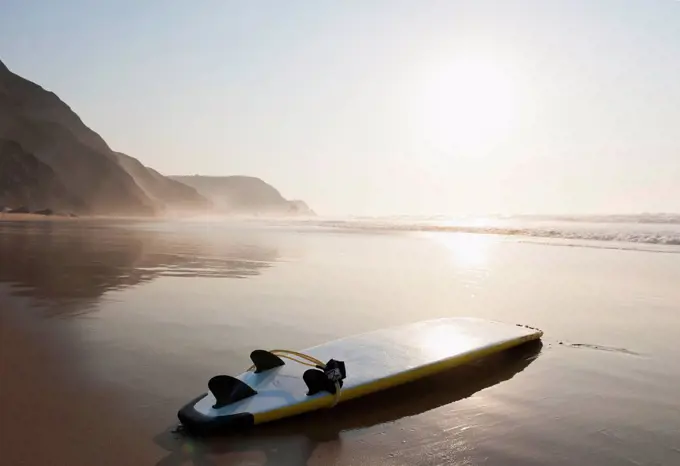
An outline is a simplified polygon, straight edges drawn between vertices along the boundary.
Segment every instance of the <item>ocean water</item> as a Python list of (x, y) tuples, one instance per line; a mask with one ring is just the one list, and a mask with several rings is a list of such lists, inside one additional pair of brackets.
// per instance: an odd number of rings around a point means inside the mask
[[(113, 443), (95, 440), (100, 433), (75, 427), (88, 424), (75, 415), (54, 431), (14, 432), (1, 449), (29, 464), (43, 464), (34, 446), (61, 438), (57, 464), (91, 464), (115, 457), (122, 465), (134, 455), (141, 455), (138, 464), (429, 465), (518, 464), (680, 465), (680, 219), (675, 215), (634, 217), (542, 218), (494, 218), (212, 219), (160, 221), (108, 220), (56, 222), (0, 222), (0, 321), (4, 334), (31, 335), (49, 347), (52, 369), (73, 385), (63, 392), (92, 394), (89, 410), (97, 412), (105, 392), (107, 409), (98, 414), (116, 435)], [(303, 348), (337, 337), (397, 324), (446, 316), (476, 316), (539, 327), (546, 333), (541, 344), (428, 380), (326, 411), (262, 427), (246, 435), (203, 441), (173, 433), (178, 408), (206, 389), (207, 379), (218, 373), (236, 374), (248, 367), (252, 348)], [(32, 403), (2, 377), (0, 411), (16, 410), (13, 419), (31, 419), (31, 426), (49, 425), (58, 400), (46, 400), (44, 409), (31, 412)], [(30, 380), (43, 368), (20, 368), (22, 356), (0, 341), (5, 374)], [(114, 417), (134, 426), (134, 433), (113, 428)], [(79, 438), (98, 447), (90, 451), (65, 439)], [(0, 431), (7, 432), (15, 421), (1, 416)]]

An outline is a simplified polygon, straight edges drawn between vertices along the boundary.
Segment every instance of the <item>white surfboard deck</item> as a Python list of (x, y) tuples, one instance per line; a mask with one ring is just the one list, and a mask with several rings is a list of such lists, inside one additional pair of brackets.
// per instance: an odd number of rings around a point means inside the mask
[[(331, 358), (345, 362), (347, 374), (341, 393), (340, 402), (413, 380), (475, 360), (479, 358), (542, 337), (542, 331), (517, 325), (474, 318), (446, 318), (426, 321), (378, 330), (333, 341), (300, 351), (326, 362)], [(284, 358), (285, 365), (261, 373), (245, 372), (236, 377), (257, 391), (256, 395), (217, 409), (212, 408), (216, 401), (210, 392), (193, 406), (200, 415), (212, 418), (251, 412), (257, 424), (329, 406), (333, 403), (333, 395), (325, 392), (307, 396), (307, 388), (303, 380), (303, 373), (310, 368)]]

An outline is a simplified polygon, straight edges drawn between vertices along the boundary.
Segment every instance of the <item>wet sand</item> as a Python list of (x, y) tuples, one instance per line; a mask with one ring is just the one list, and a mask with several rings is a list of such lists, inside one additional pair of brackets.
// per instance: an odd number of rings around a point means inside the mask
[[(680, 265), (678, 255), (541, 246), (463, 236), (357, 235), (259, 229), (251, 226), (149, 222), (103, 224), (27, 222), (0, 227), (0, 428), (0, 463), (14, 465), (84, 464), (217, 465), (531, 464), (680, 465), (680, 409), (677, 337), (680, 333)], [(541, 327), (546, 333), (542, 345), (526, 347), (440, 376), (320, 412), (258, 428), (248, 434), (199, 440), (174, 431), (178, 407), (205, 390), (207, 379), (216, 373), (237, 373), (247, 367), (249, 350), (255, 347), (303, 348), (333, 338), (386, 325), (448, 315), (474, 315)]]
[(120, 411), (115, 394), (103, 387), (96, 387), (74, 370), (70, 362), (68, 342), (60, 341), (51, 328), (23, 314), (30, 313), (31, 309), (22, 308), (21, 302), (3, 300), (0, 312), (0, 463), (8, 465), (86, 465), (152, 464), (158, 453), (138, 441), (141, 432), (138, 426)]

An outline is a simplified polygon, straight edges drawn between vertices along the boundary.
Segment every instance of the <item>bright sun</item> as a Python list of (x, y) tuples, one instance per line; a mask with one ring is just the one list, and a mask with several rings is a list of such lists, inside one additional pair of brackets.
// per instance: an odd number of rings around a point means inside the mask
[(503, 141), (511, 132), (518, 115), (518, 90), (512, 76), (498, 64), (480, 59), (462, 59), (445, 65), (441, 64), (430, 69), (421, 83), (421, 90), (416, 97), (415, 129), (428, 143), (440, 150), (453, 151), (466, 155), (481, 155)]

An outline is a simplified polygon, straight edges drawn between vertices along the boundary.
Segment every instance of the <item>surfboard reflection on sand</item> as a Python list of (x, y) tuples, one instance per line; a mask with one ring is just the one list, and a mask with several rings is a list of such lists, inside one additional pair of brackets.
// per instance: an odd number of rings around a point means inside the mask
[(364, 397), (345, 402), (333, 409), (316, 411), (270, 423), (259, 425), (244, 433), (236, 433), (208, 438), (193, 438), (185, 434), (173, 433), (170, 428), (153, 439), (156, 443), (170, 453), (157, 464), (161, 466), (187, 464), (212, 465), (211, 457), (224, 455), (247, 458), (262, 458), (251, 464), (278, 465), (304, 465), (319, 444), (338, 440), (340, 432), (366, 428), (399, 420), (406, 417), (415, 416), (471, 396), (480, 391), (510, 379), (530, 365), (541, 353), (542, 343), (538, 340), (529, 342), (460, 367)]

